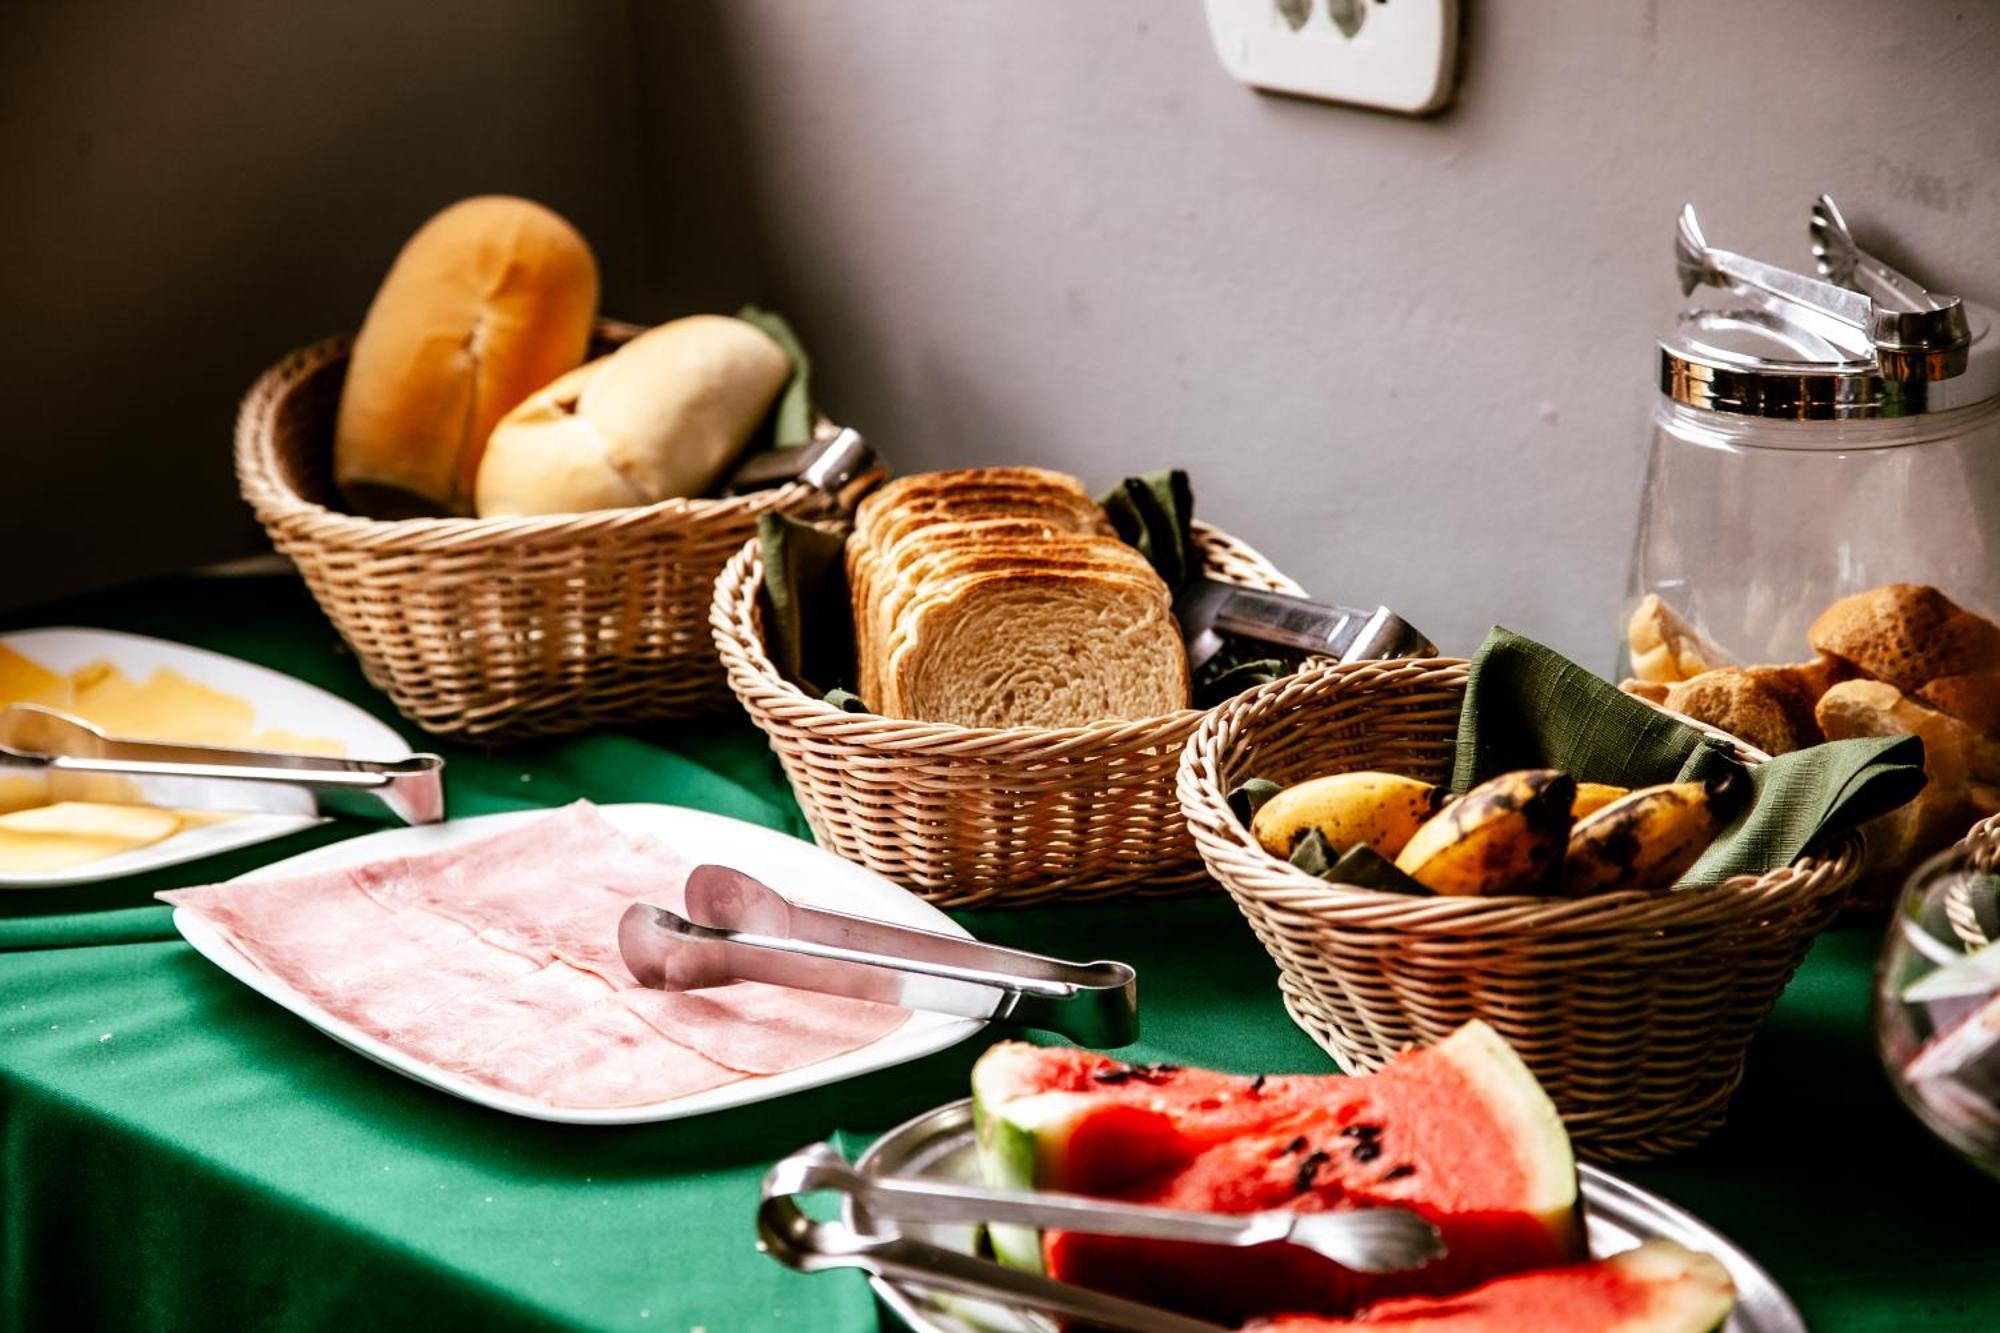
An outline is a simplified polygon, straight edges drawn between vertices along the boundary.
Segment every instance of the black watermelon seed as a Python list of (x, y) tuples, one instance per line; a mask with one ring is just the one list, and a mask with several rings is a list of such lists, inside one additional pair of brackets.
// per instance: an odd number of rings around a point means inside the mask
[(1329, 1154), (1322, 1152), (1313, 1152), (1299, 1166), (1295, 1180), (1295, 1192), (1303, 1193), (1312, 1189), (1317, 1172), (1330, 1158)]
[(1266, 1075), (1260, 1074), (1251, 1081), (1248, 1090), (1252, 1096), (1259, 1095), (1266, 1082)]
[(1307, 1139), (1303, 1136), (1298, 1136), (1288, 1144), (1281, 1155), (1292, 1155), (1303, 1151), (1307, 1146)]
[(1356, 1161), (1363, 1163), (1371, 1162), (1382, 1155), (1383, 1150), (1379, 1142), (1372, 1139), (1364, 1139), (1357, 1142), (1352, 1149), (1352, 1155)]
[(1342, 1128), (1340, 1132), (1345, 1136), (1360, 1139), (1370, 1139), (1379, 1138), (1383, 1131), (1381, 1126), (1366, 1124), (1354, 1124)]
[(1412, 1164), (1399, 1164), (1389, 1169), (1382, 1177), (1382, 1181), (1392, 1181), (1404, 1178), (1414, 1174), (1416, 1169)]

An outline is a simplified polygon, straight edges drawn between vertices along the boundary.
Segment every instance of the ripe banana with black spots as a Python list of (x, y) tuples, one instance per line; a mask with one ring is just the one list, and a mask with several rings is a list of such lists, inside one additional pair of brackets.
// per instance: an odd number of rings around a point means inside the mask
[(1580, 821), (1611, 803), (1629, 794), (1630, 788), (1609, 784), (1579, 781), (1572, 809), (1574, 819)]
[(1571, 825), (1576, 783), (1570, 775), (1554, 768), (1506, 773), (1468, 791), (1420, 827), (1396, 858), (1396, 867), (1436, 893), (1448, 895), (1497, 895), (1535, 892), (1545, 886), (1562, 861)]
[(1402, 775), (1371, 771), (1332, 774), (1298, 783), (1271, 797), (1255, 814), (1250, 830), (1265, 850), (1278, 857), (1289, 857), (1304, 834), (1316, 828), (1336, 855), (1365, 842), (1386, 857), (1394, 857), (1439, 806), (1443, 791), (1433, 784)]
[(1569, 837), (1560, 890), (1566, 896), (1579, 896), (1616, 889), (1655, 890), (1670, 888), (1696, 861), (1720, 829), (1715, 790), (1701, 782), (1678, 782), (1635, 790), (1576, 823)]

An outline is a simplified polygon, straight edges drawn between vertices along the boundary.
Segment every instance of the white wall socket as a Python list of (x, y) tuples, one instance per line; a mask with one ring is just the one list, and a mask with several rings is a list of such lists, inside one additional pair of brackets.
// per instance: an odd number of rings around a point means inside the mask
[(1235, 78), (1257, 88), (1420, 115), (1441, 109), (1454, 91), (1459, 25), (1459, 0), (1204, 0), (1211, 36), (1224, 68)]

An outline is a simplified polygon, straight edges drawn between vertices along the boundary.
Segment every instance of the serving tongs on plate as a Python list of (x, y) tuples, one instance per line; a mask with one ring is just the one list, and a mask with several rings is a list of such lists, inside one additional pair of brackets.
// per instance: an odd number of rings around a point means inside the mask
[(0, 771), (22, 771), (45, 778), (53, 800), (84, 800), (174, 808), (305, 815), (348, 815), (413, 824), (435, 823), (443, 818), (442, 758), (431, 753), (384, 761), (115, 738), (75, 716), (37, 705), (15, 704), (0, 709)]
[(958, 937), (802, 906), (751, 876), (726, 866), (697, 865), (687, 880), (684, 913), (642, 900), (627, 908), (619, 924), (619, 945), (624, 962), (641, 985), (668, 990), (692, 990), (752, 980), (957, 1016), (992, 1020), (1059, 1033), (1089, 1046), (1114, 1047), (1132, 1043), (1138, 1033), (1135, 972), (1122, 962), (1074, 963)]
[[(852, 1266), (887, 1281), (1019, 1307), (1134, 1333), (1216, 1333), (1218, 1326), (896, 1234), (894, 1221), (1009, 1225), (1238, 1247), (1272, 1243), (1297, 1245), (1356, 1271), (1391, 1272), (1417, 1268), (1445, 1254), (1437, 1229), (1409, 1209), (1388, 1207), (1308, 1214), (1281, 1211), (1229, 1214), (1159, 1208), (1060, 1193), (991, 1189), (935, 1180), (867, 1175), (855, 1170), (828, 1144), (820, 1142), (782, 1159), (765, 1176), (758, 1218), (759, 1247), (782, 1263), (806, 1273)], [(798, 1207), (797, 1196), (822, 1191), (845, 1195), (851, 1222), (817, 1222)]]

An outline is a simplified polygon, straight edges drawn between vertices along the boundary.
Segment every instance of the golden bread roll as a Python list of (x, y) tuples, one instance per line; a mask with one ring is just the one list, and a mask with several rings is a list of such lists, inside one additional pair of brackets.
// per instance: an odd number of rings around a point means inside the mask
[(1628, 619), (1627, 632), (1633, 675), (1641, 682), (1669, 684), (1690, 679), (1725, 663), (1722, 654), (1656, 594), (1648, 594)]
[(747, 443), (790, 377), (791, 363), (779, 345), (755, 326), (731, 317), (699, 314), (660, 325), (532, 395), (495, 426), (477, 476), (476, 509), (480, 516), (564, 513), (636, 505), (703, 493), (713, 485)]
[(1669, 687), (1664, 707), (1720, 729), (1771, 755), (1782, 754), (1817, 743), (1821, 738), (1808, 703), (1801, 714), (1796, 697), (1765, 672), (1781, 670), (1725, 667), (1712, 670)]
[(427, 221), (404, 245), (371, 305), (353, 350), (339, 408), (334, 447), (334, 476), (350, 508), (387, 519), (425, 513), (470, 514), (480, 458), (494, 424), (531, 393), (579, 364), (585, 355), (600, 292), (596, 262), (585, 240), (559, 215), (526, 199), (490, 195), (456, 203)]
[(1982, 671), (1933, 678), (1914, 692), (1916, 699), (1953, 716), (1985, 735), (2000, 734), (2000, 671)]
[(2000, 670), (2000, 626), (1959, 607), (1934, 586), (1892, 583), (1833, 602), (1810, 627), (1807, 638), (1816, 651), (1849, 661), (1867, 675), (1907, 692), (1917, 690), (1934, 678)]

